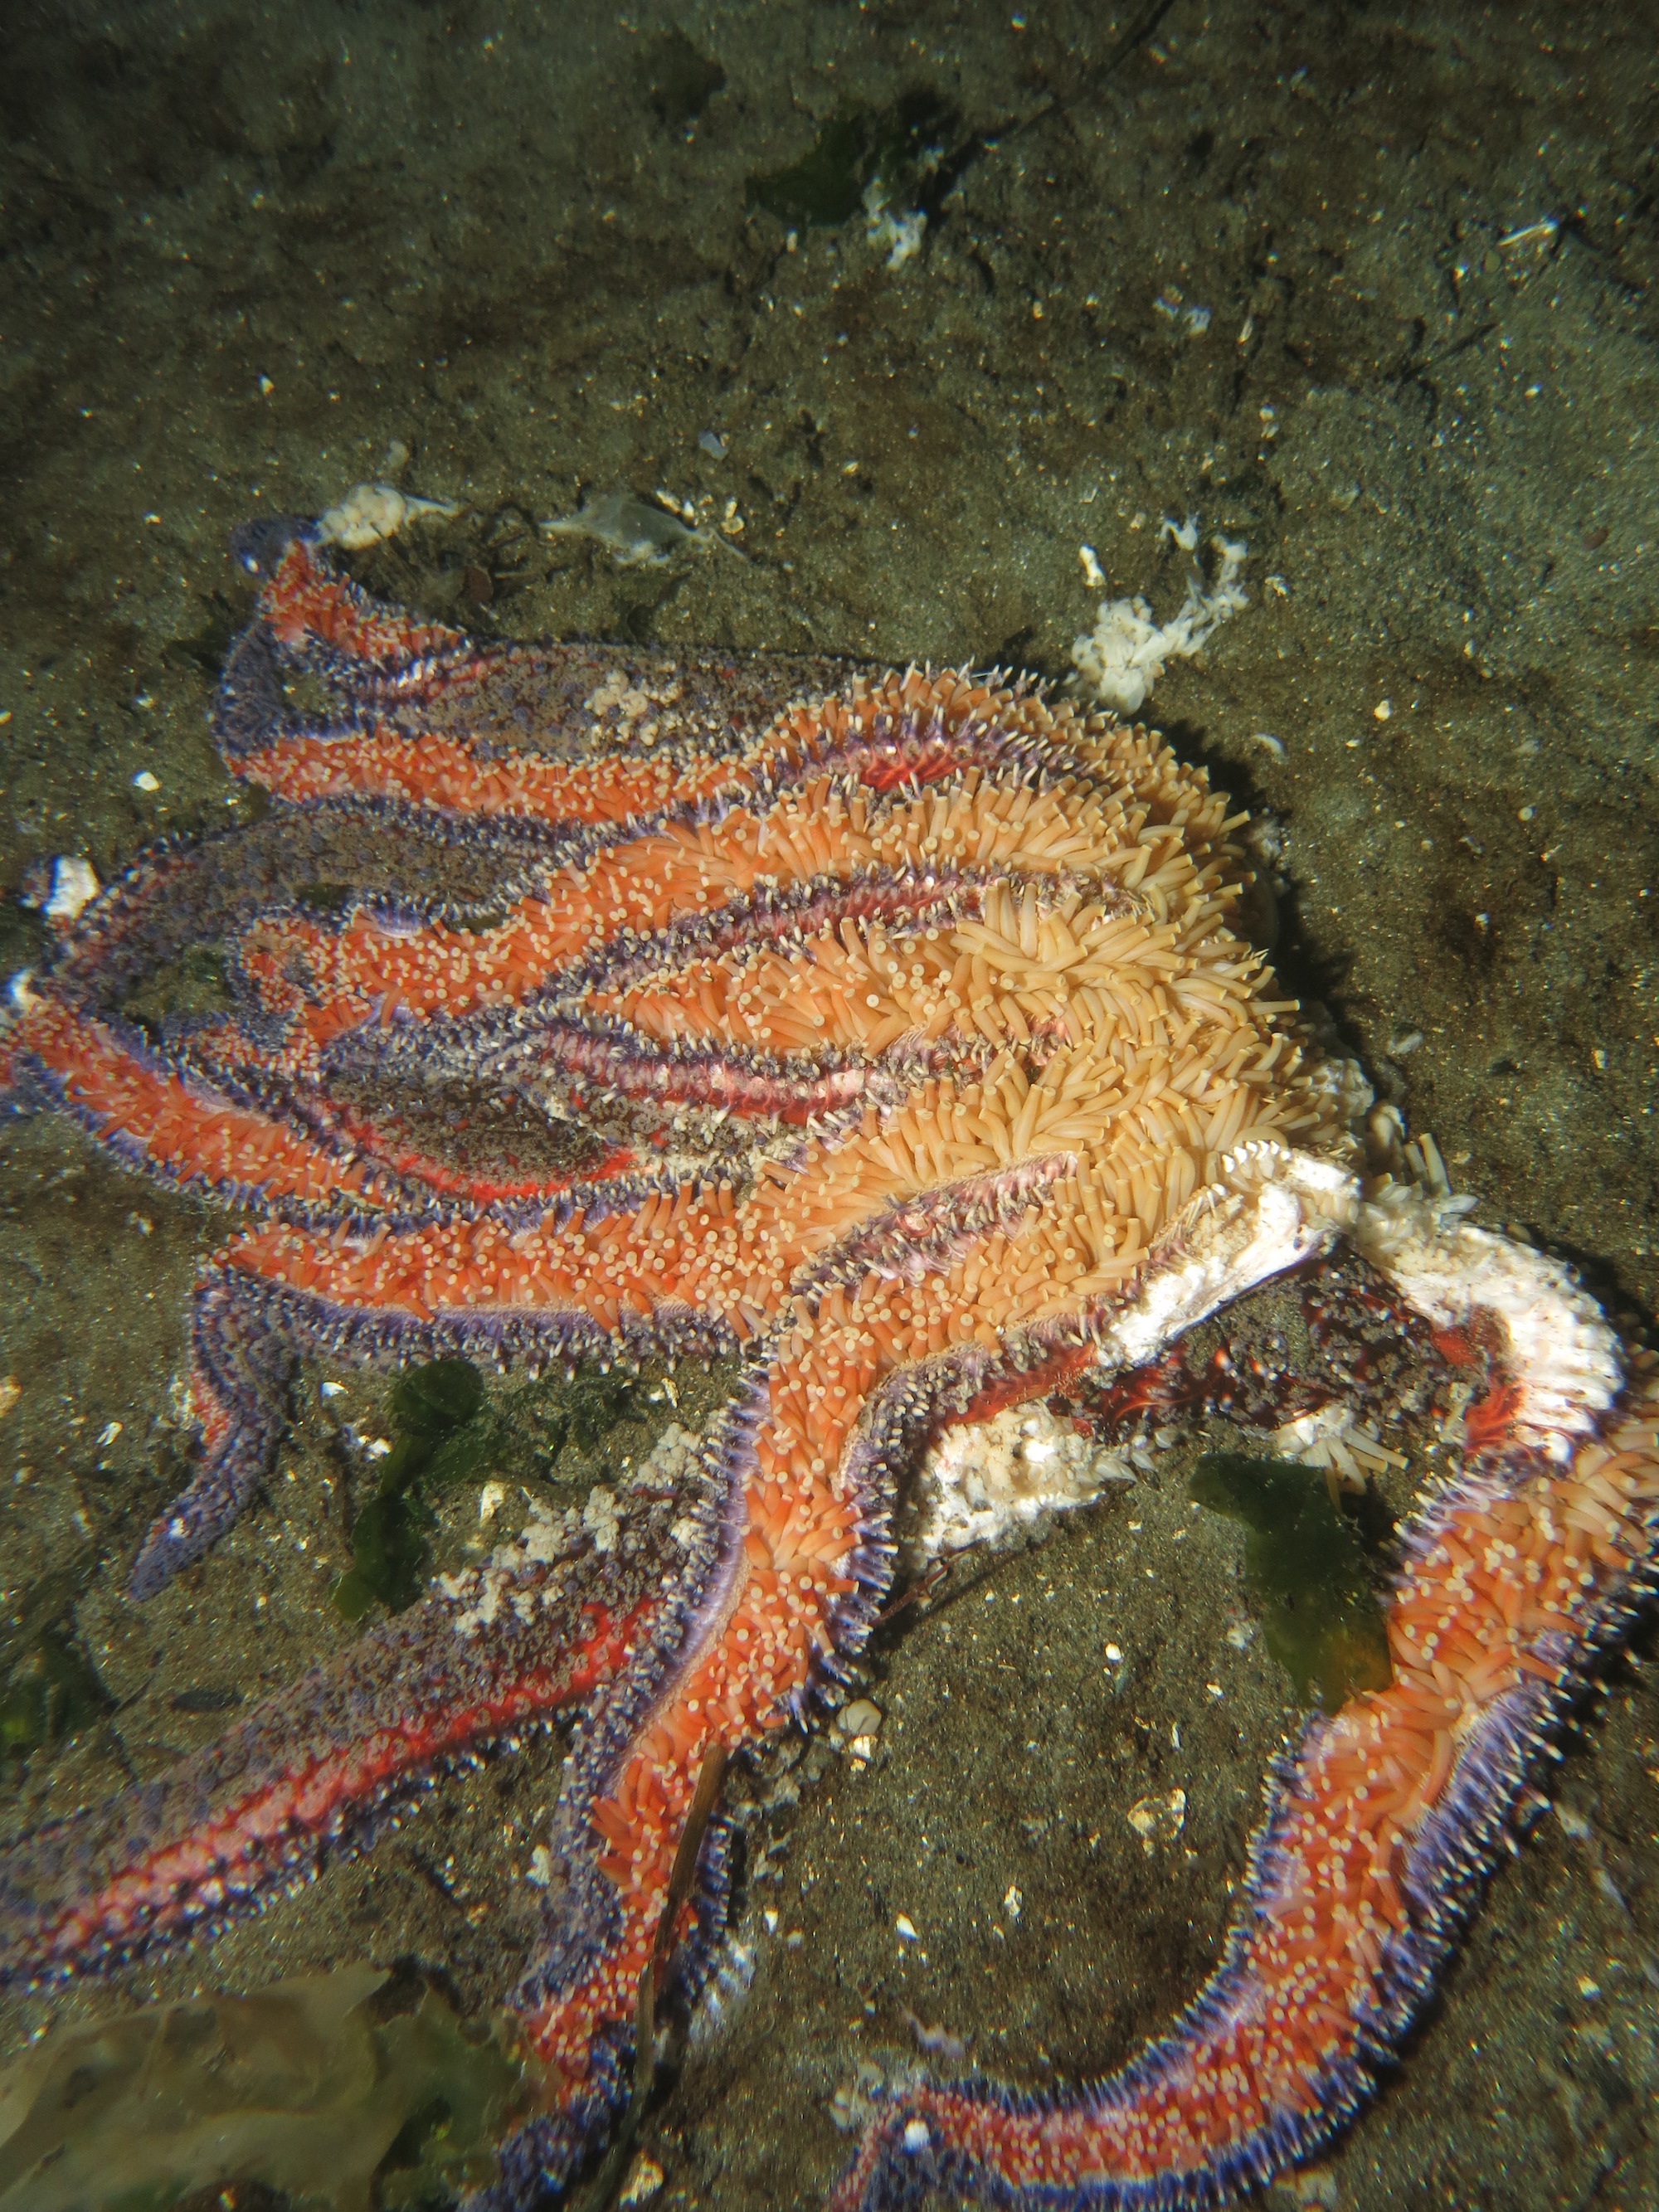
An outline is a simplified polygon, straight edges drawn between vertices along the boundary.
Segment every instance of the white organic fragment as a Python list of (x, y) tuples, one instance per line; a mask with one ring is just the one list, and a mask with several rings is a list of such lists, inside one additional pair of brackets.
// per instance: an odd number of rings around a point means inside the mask
[(463, 510), (455, 503), (404, 494), (389, 483), (360, 483), (320, 516), (317, 527), (319, 542), (349, 551), (361, 550), (389, 539), (412, 520), (433, 517), (454, 517)]
[(1126, 1816), (1128, 1824), (1140, 1838), (1145, 1850), (1150, 1856), (1158, 1844), (1173, 1844), (1183, 1828), (1188, 1800), (1185, 1790), (1178, 1787), (1164, 1796), (1147, 1796), (1130, 1807)]
[(1480, 1310), (1497, 1317), (1507, 1331), (1507, 1371), (1520, 1396), (1512, 1420), (1514, 1436), (1559, 1462), (1571, 1457), (1577, 1439), (1589, 1433), (1618, 1394), (1622, 1375), (1616, 1338), (1598, 1307), (1561, 1261), (1463, 1220), (1471, 1200), (1450, 1194), (1437, 1148), (1425, 1152), (1420, 1141), (1402, 1156), (1403, 1178), (1389, 1172), (1370, 1179), (1350, 1235), (1361, 1255), (1391, 1278), (1413, 1309), (1439, 1327), (1460, 1327)]
[(913, 1566), (972, 1545), (994, 1541), (1055, 1511), (1066, 1510), (1093, 1502), (1108, 1484), (1133, 1480), (1124, 1453), (1097, 1445), (1042, 1406), (1008, 1408), (986, 1423), (951, 1427), (928, 1453), (914, 1492), (914, 1525), (902, 1543), (906, 1563)]
[(563, 1557), (568, 1546), (563, 1516), (551, 1512), (543, 1504), (533, 1505), (528, 1520), (518, 1536), (518, 1547), (526, 1564), (544, 1565)]
[[(696, 1440), (676, 1422), (670, 1422), (631, 1478), (630, 1487), (661, 1492), (675, 1488), (682, 1480), (696, 1454)], [(665, 1382), (665, 1391), (672, 1387)]]
[(537, 526), (544, 534), (585, 537), (607, 547), (619, 567), (661, 565), (677, 551), (691, 545), (702, 548), (724, 542), (717, 532), (688, 525), (676, 511), (630, 493), (617, 492), (585, 501), (574, 516), (540, 520)]
[(915, 208), (894, 215), (887, 207), (885, 188), (878, 177), (866, 187), (863, 198), (866, 220), (866, 237), (876, 251), (886, 253), (886, 266), (892, 270), (901, 268), (920, 251), (927, 222), (926, 212)]
[(884, 1717), (880, 1708), (870, 1698), (862, 1698), (852, 1700), (836, 1714), (835, 1723), (837, 1731), (845, 1738), (854, 1740), (874, 1736), (879, 1732)]
[(76, 921), (85, 907), (97, 896), (100, 887), (92, 864), (81, 855), (65, 855), (52, 860), (48, 894), (40, 909), (48, 920), (66, 925)]
[[(1220, 561), (1212, 583), (1207, 582), (1194, 562), (1183, 605), (1168, 624), (1156, 624), (1147, 599), (1136, 596), (1101, 602), (1094, 630), (1074, 640), (1071, 656), (1082, 678), (1103, 704), (1122, 714), (1133, 714), (1143, 706), (1171, 658), (1193, 658), (1222, 624), (1250, 603), (1239, 580), (1249, 550), (1243, 543), (1218, 537), (1212, 541)], [(1198, 528), (1196, 515), (1180, 526), (1167, 517), (1160, 527), (1182, 550), (1196, 555)]]

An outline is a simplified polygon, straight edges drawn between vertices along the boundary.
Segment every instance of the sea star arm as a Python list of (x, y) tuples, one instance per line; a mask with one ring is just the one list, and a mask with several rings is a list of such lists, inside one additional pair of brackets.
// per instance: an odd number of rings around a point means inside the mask
[[(245, 1072), (234, 1043), (221, 1057), (197, 1034), (194, 1054), (157, 1052), (129, 1024), (75, 1006), (50, 983), (41, 988), (16, 986), (0, 1053), (0, 1086), (34, 1104), (52, 1103), (68, 1113), (123, 1164), (173, 1189), (201, 1191), (231, 1203), (256, 1202), (289, 1219), (320, 1221), (408, 1212), (433, 1199), (464, 1205), (550, 1197), (569, 1187), (570, 1176), (503, 1177), (465, 1170), (382, 1136), (367, 1119), (295, 1093), (280, 1110), (207, 1079), (191, 1060)], [(589, 1182), (626, 1171), (633, 1155), (620, 1146), (586, 1170)]]
[(945, 1196), (925, 1224), (890, 1218), (837, 1249), (831, 1279), (796, 1298), (777, 1333), (757, 1349), (748, 1389), (719, 1425), (709, 1454), (718, 1485), (707, 1521), (707, 1570), (678, 1634), (659, 1638), (618, 1684), (580, 1747), (554, 1821), (555, 1853), (563, 1877), (538, 1966), (514, 1996), (526, 2045), (563, 2085), (561, 2110), (502, 2152), (510, 2182), (495, 2201), (519, 2203), (532, 2186), (561, 2183), (621, 2097), (640, 1978), (657, 1938), (675, 1851), (698, 1777), (712, 1751), (736, 1752), (802, 1712), (811, 1688), (860, 1643), (893, 1570), (887, 1527), (898, 1475), (936, 1422), (963, 1413), (1000, 1375), (1012, 1400), (1047, 1387), (1056, 1330), (1071, 1352), (1088, 1342), (1086, 1316), (1137, 1265), (1104, 1280), (1085, 1265), (1068, 1224), (1076, 1190), (1063, 1161), (1040, 1176), (1000, 1178)]
[(663, 1496), (635, 1506), (635, 1547), (600, 1558), (573, 1528), (538, 1522), (488, 1564), (443, 1583), (416, 1609), (370, 1630), (341, 1662), (263, 1701), (216, 1744), (104, 1803), (0, 1849), (0, 1979), (36, 1980), (110, 1967), (247, 1908), (314, 1871), (325, 1857), (365, 1846), (401, 1815), (435, 1768), (498, 1744), (591, 1697), (624, 1668), (663, 1604), (654, 1575), (641, 1571), (688, 1500)]
[[(1271, 2175), (1331, 2139), (1362, 2105), (1420, 2007), (1478, 1894), (1538, 1748), (1560, 1723), (1596, 1650), (1623, 1620), (1651, 1557), (1659, 1516), (1659, 1385), (1640, 1383), (1608, 1410), (1618, 1376), (1610, 1337), (1593, 1308), (1552, 1264), (1488, 1237), (1481, 1262), (1523, 1283), (1525, 1307), (1497, 1312), (1464, 1296), (1460, 1314), (1495, 1331), (1510, 1362), (1469, 1416), (1470, 1471), (1440, 1487), (1410, 1523), (1387, 1618), (1394, 1682), (1350, 1699), (1330, 1721), (1316, 1721), (1274, 1784), (1267, 1820), (1253, 1842), (1244, 1901), (1219, 1969), (1170, 2033), (1114, 2077), (1073, 2091), (1022, 2097), (982, 2078), (894, 2095), (833, 2195), (830, 2212), (889, 2212), (931, 2188), (1029, 2212), (1060, 2203), (1092, 2212), (1210, 2205)], [(1407, 1265), (1371, 1223), (1370, 1238), (1421, 1310), (1447, 1318), (1421, 1255)], [(1462, 1260), (1438, 1279), (1469, 1281), (1480, 1268)]]
[[(651, 672), (619, 649), (568, 645), (484, 645), (379, 603), (337, 568), (307, 526), (282, 519), (237, 533), (243, 565), (263, 580), (256, 619), (233, 649), (221, 685), (215, 726), (227, 765), (291, 805), (352, 797), (482, 818), (511, 816), (554, 825), (608, 822), (752, 787), (759, 778), (833, 752), (872, 789), (927, 782), (987, 754), (1003, 709), (1024, 695), (966, 675), (941, 681), (921, 673), (852, 680), (842, 696), (778, 709), (778, 695), (806, 689), (821, 695), (837, 672), (823, 664), (763, 659), (754, 667), (725, 658)], [(298, 665), (325, 681), (344, 705), (337, 720), (316, 725), (289, 710), (281, 670)], [(498, 738), (550, 733), (602, 757), (573, 763)]]

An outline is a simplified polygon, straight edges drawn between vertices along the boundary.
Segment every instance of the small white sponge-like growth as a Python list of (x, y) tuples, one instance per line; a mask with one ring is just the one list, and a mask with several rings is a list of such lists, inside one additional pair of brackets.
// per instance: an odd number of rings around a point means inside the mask
[[(1149, 603), (1139, 596), (1101, 602), (1094, 631), (1074, 639), (1072, 657), (1084, 681), (1103, 705), (1123, 715), (1133, 715), (1143, 706), (1170, 659), (1194, 657), (1218, 628), (1249, 603), (1240, 580), (1248, 550), (1243, 543), (1216, 537), (1212, 542), (1219, 561), (1213, 581), (1208, 583), (1194, 565), (1183, 605), (1168, 624), (1155, 624)], [(1183, 526), (1166, 518), (1160, 530), (1187, 553), (1196, 553), (1198, 518), (1190, 515)]]

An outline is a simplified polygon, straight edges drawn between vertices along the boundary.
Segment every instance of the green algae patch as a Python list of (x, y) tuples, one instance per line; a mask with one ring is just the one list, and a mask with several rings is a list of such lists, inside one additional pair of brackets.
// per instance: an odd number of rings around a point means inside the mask
[(498, 2172), (494, 2149), (526, 2096), (521, 2070), (491, 2034), (471, 2032), (430, 1986), (404, 1987), (377, 1966), (356, 1964), (243, 1995), (210, 1995), (51, 2033), (0, 2073), (0, 2212), (161, 2212), (195, 2191), (250, 2185), (285, 2194), (295, 2205), (392, 2212), (488, 2184)]
[(485, 1415), (483, 1380), (470, 1361), (451, 1357), (410, 1368), (400, 1376), (391, 1395), (392, 1449), (384, 1459), (376, 1491), (357, 1515), (352, 1528), (353, 1563), (332, 1593), (336, 1607), (347, 1620), (360, 1620), (377, 1600), (396, 1613), (413, 1603), (425, 1585), (435, 1519), (424, 1493), (475, 1476), (487, 1462), (497, 1444), (494, 1423)]
[(1191, 1494), (1197, 1503), (1246, 1525), (1245, 1583), (1269, 1650), (1293, 1678), (1303, 1698), (1331, 1712), (1358, 1691), (1386, 1689), (1392, 1679), (1383, 1608), (1373, 1586), (1365, 1545), (1334, 1500), (1323, 1471), (1291, 1462), (1223, 1451), (1203, 1455), (1192, 1471)]
[(24, 1603), (14, 1632), (0, 1640), (0, 1773), (9, 1762), (22, 1762), (42, 1747), (70, 1739), (95, 1724), (112, 1709), (112, 1702), (81, 1645), (75, 1630), (73, 1607), (91, 1572), (88, 1559), (43, 1578)]

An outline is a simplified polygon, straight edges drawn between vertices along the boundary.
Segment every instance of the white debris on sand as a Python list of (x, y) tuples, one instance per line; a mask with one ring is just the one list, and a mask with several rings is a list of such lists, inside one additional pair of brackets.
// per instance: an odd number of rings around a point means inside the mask
[[(1250, 603), (1239, 579), (1249, 551), (1245, 544), (1218, 536), (1211, 541), (1219, 560), (1213, 581), (1206, 581), (1194, 558), (1185, 600), (1172, 621), (1161, 626), (1154, 623), (1149, 601), (1139, 596), (1102, 602), (1093, 632), (1074, 639), (1072, 656), (1082, 678), (1103, 704), (1122, 714), (1133, 715), (1143, 706), (1171, 658), (1194, 658), (1219, 627)], [(1166, 517), (1159, 527), (1181, 550), (1195, 557), (1198, 545), (1198, 517), (1191, 514), (1182, 526)]]
[(538, 520), (537, 527), (544, 535), (586, 538), (608, 548), (619, 568), (662, 564), (684, 548), (706, 549), (727, 543), (719, 533), (706, 527), (690, 524), (660, 501), (645, 500), (632, 493), (616, 492), (585, 501), (574, 516)]
[(26, 896), (23, 903), (36, 905), (46, 919), (67, 927), (99, 894), (100, 884), (91, 862), (82, 855), (60, 855), (50, 862), (49, 880), (44, 887), (45, 896), (37, 899)]
[(318, 520), (319, 541), (346, 551), (362, 550), (390, 538), (411, 521), (426, 518), (452, 518), (463, 511), (459, 504), (404, 494), (388, 483), (359, 483)]
[(878, 177), (866, 187), (863, 196), (868, 240), (877, 252), (885, 253), (885, 265), (891, 270), (900, 269), (920, 252), (928, 219), (924, 210), (913, 209), (894, 215), (888, 207), (886, 188)]

